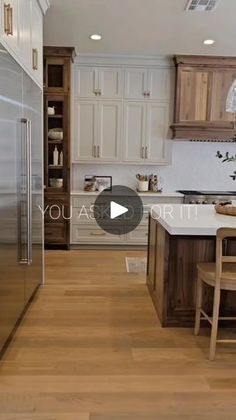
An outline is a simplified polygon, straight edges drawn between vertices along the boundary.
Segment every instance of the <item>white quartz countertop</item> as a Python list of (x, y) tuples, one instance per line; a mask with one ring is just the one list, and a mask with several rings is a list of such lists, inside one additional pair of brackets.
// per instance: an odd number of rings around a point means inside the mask
[[(138, 196), (139, 195), (143, 197), (181, 197), (179, 198), (184, 197), (183, 194), (176, 192), (170, 192), (164, 191), (160, 193), (147, 192), (143, 192), (145, 193), (138, 192)], [(73, 191), (72, 190), (71, 195), (76, 196), (95, 196), (99, 194), (99, 192), (86, 192), (82, 190), (78, 190), (80, 191)]]
[[(151, 211), (150, 209), (152, 217), (158, 220), (161, 225), (165, 228), (170, 235), (215, 236), (218, 229), (221, 228), (236, 228), (236, 216), (228, 216), (217, 214), (213, 205), (195, 205), (173, 204), (161, 204), (152, 206)], [(236, 202), (234, 202), (235, 206)]]

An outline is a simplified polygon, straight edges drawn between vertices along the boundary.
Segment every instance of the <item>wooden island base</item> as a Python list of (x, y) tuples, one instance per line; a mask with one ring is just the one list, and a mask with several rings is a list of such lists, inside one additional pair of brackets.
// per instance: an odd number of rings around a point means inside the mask
[[(150, 217), (149, 230), (148, 262), (147, 277), (147, 285), (162, 326), (165, 327), (189, 327), (194, 325), (197, 270), (197, 263), (202, 262), (211, 262), (215, 261), (215, 236), (184, 236), (170, 235), (161, 225), (158, 221)], [(221, 302), (221, 315), (236, 316), (236, 294), (233, 292), (223, 292)], [(212, 314), (213, 288), (206, 286), (204, 290), (204, 305), (207, 313)], [(236, 241), (227, 241), (226, 248), (226, 252), (232, 255), (236, 253)], [(227, 326), (227, 321), (223, 325)]]

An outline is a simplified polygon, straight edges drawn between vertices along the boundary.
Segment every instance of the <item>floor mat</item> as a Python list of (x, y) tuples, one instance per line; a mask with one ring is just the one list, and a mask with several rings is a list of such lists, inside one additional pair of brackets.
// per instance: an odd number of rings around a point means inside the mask
[(126, 264), (127, 272), (130, 273), (146, 273), (147, 267), (147, 258), (130, 257), (126, 257)]

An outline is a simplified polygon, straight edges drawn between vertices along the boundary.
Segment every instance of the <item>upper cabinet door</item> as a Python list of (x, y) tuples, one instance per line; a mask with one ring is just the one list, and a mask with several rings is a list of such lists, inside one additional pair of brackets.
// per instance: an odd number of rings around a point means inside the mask
[(95, 160), (98, 154), (97, 147), (97, 103), (94, 101), (80, 101), (75, 103), (75, 116), (74, 114), (75, 122), (74, 150), (74, 161), (88, 161)]
[(122, 68), (106, 67), (101, 67), (101, 68), (89, 66), (80, 66), (75, 69), (75, 82), (76, 96), (80, 98), (88, 98), (109, 99), (120, 99), (122, 96)]
[(136, 99), (138, 100), (143, 99), (147, 99), (148, 89), (148, 70), (143, 68), (139, 68), (133, 67), (131, 68), (127, 68), (125, 72), (125, 98), (128, 99)]
[(149, 103), (151, 104), (147, 104), (146, 125), (146, 138), (145, 155), (145, 159), (149, 161), (149, 163), (164, 163), (167, 161), (166, 150), (166, 143), (168, 138), (169, 122), (169, 105), (167, 104)]
[(2, 35), (3, 39), (12, 51), (19, 55), (20, 49), (20, 39), (19, 16), (19, 8), (20, 4), (19, 0), (1, 0), (1, 7), (2, 29)]
[(31, 7), (29, 7), (29, 0), (20, 0), (19, 17), (20, 39), (20, 47), (22, 60), (27, 67), (32, 69), (31, 56), (32, 58), (31, 47)]
[(39, 7), (37, 2), (33, 0), (32, 2), (31, 33), (31, 67), (34, 74), (38, 81), (42, 84), (43, 82), (43, 18), (42, 13)]
[(177, 117), (177, 122), (188, 122), (194, 121), (203, 122), (207, 121), (208, 117), (208, 100), (209, 96), (210, 74), (208, 71), (201, 70), (195, 69), (183, 69), (180, 73), (180, 105), (178, 110), (179, 114)]
[(235, 118), (233, 114), (226, 112), (226, 102), (228, 93), (230, 88), (232, 84), (236, 78), (236, 70), (231, 70), (227, 69), (227, 71), (221, 70), (214, 70), (212, 77), (211, 101), (210, 108), (210, 116), (209, 118), (211, 122), (228, 122), (226, 121), (232, 122)]
[(99, 69), (99, 84), (98, 97), (100, 97), (104, 99), (120, 99), (122, 96), (122, 70), (121, 68), (105, 67)]
[(148, 97), (152, 100), (165, 101), (170, 101), (171, 81), (172, 73), (170, 69), (162, 68), (156, 68), (154, 69), (150, 69), (148, 72)]
[(105, 161), (115, 161), (120, 159), (121, 133), (121, 103), (116, 101), (113, 102), (108, 101), (104, 102), (99, 102), (98, 109), (98, 144), (97, 157)]
[(75, 94), (77, 97), (86, 98), (94, 98), (98, 96), (98, 88), (99, 90), (98, 81), (98, 73), (97, 69), (93, 67), (85, 66), (86, 67), (80, 66), (82, 67), (76, 67), (75, 70), (75, 87), (76, 91)]
[(131, 162), (139, 162), (145, 160), (145, 142), (146, 120), (146, 104), (138, 102), (126, 102), (124, 108), (124, 160)]

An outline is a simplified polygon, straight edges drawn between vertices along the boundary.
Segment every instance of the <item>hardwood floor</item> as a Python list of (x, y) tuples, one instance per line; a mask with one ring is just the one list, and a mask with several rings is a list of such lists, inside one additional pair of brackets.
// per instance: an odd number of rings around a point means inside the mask
[(21, 325), (11, 345), (0, 363), (0, 420), (178, 420), (234, 420), (236, 410), (236, 346), (223, 346), (218, 349), (216, 362), (208, 362), (209, 331), (203, 331), (201, 337), (194, 337), (191, 329), (161, 329), (145, 284), (145, 275), (126, 273), (125, 256), (143, 256), (144, 252), (98, 251), (73, 251), (69, 252), (47, 251), (46, 256), (46, 285), (41, 289)]

